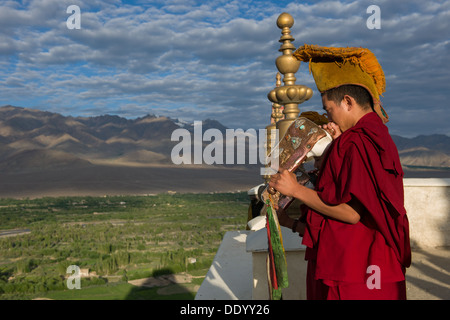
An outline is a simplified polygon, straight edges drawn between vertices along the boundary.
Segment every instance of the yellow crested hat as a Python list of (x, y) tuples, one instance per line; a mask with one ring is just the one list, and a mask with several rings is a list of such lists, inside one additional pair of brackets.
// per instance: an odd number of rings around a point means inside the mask
[(351, 47), (343, 48), (325, 47), (314, 45), (304, 45), (296, 50), (294, 56), (299, 60), (305, 62), (309, 62), (309, 68), (312, 73), (318, 89), (321, 93), (340, 86), (350, 84), (363, 86), (371, 93), (374, 104), (374, 111), (380, 116), (384, 123), (388, 122), (388, 116), (381, 105), (380, 97), (385, 91), (385, 78), (384, 73), (374, 54), (369, 49)]

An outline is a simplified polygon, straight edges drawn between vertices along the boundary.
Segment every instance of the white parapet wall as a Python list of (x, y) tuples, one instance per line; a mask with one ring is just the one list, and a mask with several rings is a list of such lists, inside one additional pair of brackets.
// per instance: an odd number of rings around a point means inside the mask
[[(289, 228), (281, 227), (282, 236), (286, 257), (289, 286), (282, 289), (283, 300), (302, 300), (306, 299), (306, 279), (307, 263), (305, 260), (305, 255), (306, 247), (301, 244), (302, 239), (298, 233), (293, 233)], [(269, 300), (268, 272), (267, 267), (268, 247), (267, 229), (264, 228), (253, 232), (248, 235), (246, 243), (246, 251), (252, 253), (252, 263), (253, 279), (252, 300)]]
[(410, 179), (404, 179), (405, 206), (410, 224), (410, 232), (411, 244), (413, 248), (424, 248), (450, 246), (450, 179), (439, 179), (435, 178), (425, 179)]
[(248, 234), (252, 231), (228, 231), (225, 235), (219, 248), (212, 264), (201, 286), (197, 292), (195, 299), (198, 300), (248, 300), (252, 299), (252, 284), (253, 280), (252, 267), (252, 257), (251, 253), (246, 251), (246, 242)]

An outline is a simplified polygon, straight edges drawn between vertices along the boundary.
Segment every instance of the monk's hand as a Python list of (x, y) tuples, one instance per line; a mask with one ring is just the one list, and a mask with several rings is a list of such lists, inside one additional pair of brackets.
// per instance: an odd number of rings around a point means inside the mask
[(278, 173), (272, 176), (269, 182), (269, 186), (280, 192), (282, 194), (289, 197), (293, 197), (294, 196), (294, 192), (299, 186), (295, 174), (291, 173), (284, 169), (280, 169), (282, 170)]
[(339, 137), (342, 133), (342, 132), (340, 128), (337, 124), (333, 122), (329, 122), (329, 123), (322, 125), (322, 128), (328, 132), (331, 136), (333, 140), (334, 140)]

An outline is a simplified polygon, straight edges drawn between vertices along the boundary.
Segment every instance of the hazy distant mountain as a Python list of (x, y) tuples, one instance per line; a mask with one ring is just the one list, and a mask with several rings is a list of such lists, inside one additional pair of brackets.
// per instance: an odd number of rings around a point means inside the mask
[(406, 138), (398, 136), (393, 136), (393, 139), (397, 146), (402, 164), (408, 166), (431, 167), (443, 167), (450, 168), (450, 137), (445, 135), (436, 134), (426, 136), (422, 135), (412, 138)]
[(422, 147), (417, 147), (408, 149), (399, 151), (400, 158), (403, 165), (415, 166), (428, 167), (446, 167), (450, 168), (450, 156), (440, 151), (432, 150)]
[(420, 135), (414, 138), (406, 138), (398, 136), (393, 135), (392, 137), (399, 150), (405, 150), (419, 147), (424, 148), (431, 150), (435, 150), (446, 154), (450, 156), (450, 137), (446, 135), (438, 134), (429, 135), (425, 136), (424, 135)]
[(170, 151), (173, 144), (170, 140), (171, 132), (179, 127), (172, 119), (150, 115), (140, 118), (130, 120), (115, 116), (106, 115), (95, 117), (65, 117), (59, 114), (42, 111), (10, 106), (0, 107), (0, 162), (0, 169), (9, 170), (20, 168), (43, 167), (69, 164), (73, 166), (85, 165), (90, 162), (97, 161), (106, 161), (148, 163), (165, 163), (170, 161)]
[[(9, 106), (0, 107), (0, 172), (60, 167), (84, 167), (94, 163), (104, 162), (127, 165), (152, 164), (171, 164), (170, 154), (173, 147), (177, 142), (170, 141), (172, 132), (178, 128), (184, 128), (193, 133), (194, 128), (192, 123), (186, 123), (179, 120), (151, 115), (135, 119), (127, 119), (117, 116), (105, 115), (93, 117), (67, 117), (54, 113), (24, 108)], [(398, 147), (403, 164), (415, 166), (450, 167), (450, 137), (443, 135), (432, 135), (413, 138), (393, 137)], [(202, 122), (203, 131), (214, 127), (224, 133), (226, 129), (219, 121), (207, 119)]]
[(15, 152), (1, 161), (0, 164), (0, 171), (13, 172), (20, 171), (22, 172), (35, 169), (44, 170), (44, 169), (67, 168), (79, 168), (86, 167), (91, 165), (89, 161), (81, 159), (75, 156), (65, 152), (55, 150), (37, 149), (25, 150)]

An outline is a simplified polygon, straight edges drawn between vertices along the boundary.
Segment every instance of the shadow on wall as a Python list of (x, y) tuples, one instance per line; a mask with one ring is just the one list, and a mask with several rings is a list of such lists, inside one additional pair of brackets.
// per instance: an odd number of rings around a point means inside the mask
[(179, 275), (175, 275), (173, 270), (169, 268), (154, 271), (153, 277), (142, 279), (127, 281), (134, 286), (133, 287), (124, 300), (194, 300), (196, 286), (191, 283), (190, 279), (180, 280)]

